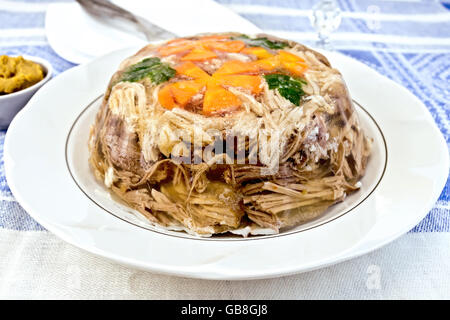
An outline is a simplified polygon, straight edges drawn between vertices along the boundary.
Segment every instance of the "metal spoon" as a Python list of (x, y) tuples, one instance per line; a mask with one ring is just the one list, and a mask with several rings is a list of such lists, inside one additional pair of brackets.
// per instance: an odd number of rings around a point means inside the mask
[(93, 16), (107, 22), (109, 19), (119, 18), (133, 24), (137, 29), (139, 31), (143, 33), (148, 41), (152, 41), (166, 39), (176, 37), (176, 35), (171, 32), (160, 27), (118, 6), (107, 0), (75, 0), (81, 5), (83, 9)]

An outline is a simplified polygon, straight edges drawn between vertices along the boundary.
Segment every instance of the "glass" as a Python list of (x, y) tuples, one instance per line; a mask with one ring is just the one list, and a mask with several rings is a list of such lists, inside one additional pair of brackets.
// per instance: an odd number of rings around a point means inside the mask
[(318, 40), (316, 43), (317, 47), (330, 50), (333, 49), (330, 39), (330, 34), (338, 28), (341, 22), (341, 11), (334, 0), (322, 0), (313, 6), (311, 15), (310, 16), (311, 25), (315, 28), (318, 34)]

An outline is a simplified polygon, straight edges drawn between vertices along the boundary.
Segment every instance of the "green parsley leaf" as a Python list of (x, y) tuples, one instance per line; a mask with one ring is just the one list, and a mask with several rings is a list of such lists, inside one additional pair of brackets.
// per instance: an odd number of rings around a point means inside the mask
[(122, 75), (121, 81), (136, 82), (141, 80), (145, 78), (149, 78), (154, 84), (159, 84), (168, 80), (173, 77), (176, 73), (175, 69), (171, 68), (168, 64), (164, 63), (157, 57), (150, 57), (152, 58), (147, 58), (135, 64), (130, 66), (126, 69)]
[(235, 37), (231, 38), (234, 40), (240, 40), (244, 42), (248, 45), (254, 47), (264, 47), (270, 49), (282, 49), (288, 46), (288, 43), (286, 42), (269, 40), (267, 37), (254, 38), (250, 38), (249, 36), (242, 34), (242, 35)]
[(277, 89), (281, 96), (292, 102), (294, 104), (298, 106), (300, 103), (301, 97), (305, 94), (302, 88), (302, 84), (306, 84), (305, 80), (298, 78), (294, 78), (284, 74), (269, 74), (264, 76), (265, 79), (268, 84), (269, 89)]

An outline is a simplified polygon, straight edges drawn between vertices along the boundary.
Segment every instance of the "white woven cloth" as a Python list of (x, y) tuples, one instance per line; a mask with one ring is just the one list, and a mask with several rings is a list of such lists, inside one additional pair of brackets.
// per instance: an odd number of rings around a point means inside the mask
[(80, 250), (60, 240), (48, 232), (23, 232), (2, 230), (0, 239), (0, 298), (7, 299), (450, 299), (450, 249), (450, 233), (409, 233), (385, 247), (362, 257), (320, 270), (277, 279), (242, 281), (215, 281), (188, 279), (162, 275), (158, 275), (121, 266)]

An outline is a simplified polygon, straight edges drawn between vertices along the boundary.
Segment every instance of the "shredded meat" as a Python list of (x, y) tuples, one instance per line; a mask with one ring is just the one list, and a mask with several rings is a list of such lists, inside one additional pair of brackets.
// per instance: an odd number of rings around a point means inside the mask
[[(160, 87), (147, 83), (123, 84), (116, 81), (124, 68), (154, 53), (154, 46), (149, 46), (123, 62), (119, 71), (113, 76), (90, 136), (90, 162), (97, 177), (125, 202), (143, 215), (152, 223), (205, 236), (246, 228), (267, 229), (277, 233), (283, 228), (310, 220), (320, 215), (330, 206), (340, 201), (359, 187), (359, 179), (363, 176), (370, 153), (370, 141), (363, 133), (343, 79), (339, 72), (332, 68), (324, 56), (300, 44), (289, 41), (290, 51), (303, 58), (308, 65), (304, 90), (307, 94), (299, 107), (282, 97), (277, 91), (269, 90), (266, 82), (260, 96), (255, 97), (242, 90), (232, 88), (228, 89), (243, 101), (243, 111), (207, 118), (195, 112), (200, 109), (201, 95), (194, 96), (185, 109), (164, 110), (156, 98)], [(227, 133), (237, 137), (246, 136), (247, 140), (236, 139), (234, 149), (205, 155), (208, 143), (224, 144)], [(175, 130), (183, 130), (185, 136), (200, 136), (203, 144), (184, 143), (174, 136)], [(222, 61), (218, 60), (203, 66), (211, 73), (219, 67)], [(173, 156), (187, 150), (184, 160), (191, 159), (192, 164), (176, 161)], [(237, 150), (244, 150), (244, 163), (239, 163), (234, 157)], [(255, 150), (265, 152), (255, 159)], [(217, 137), (210, 133), (211, 128), (218, 132)], [(265, 35), (270, 39), (278, 39)]]

